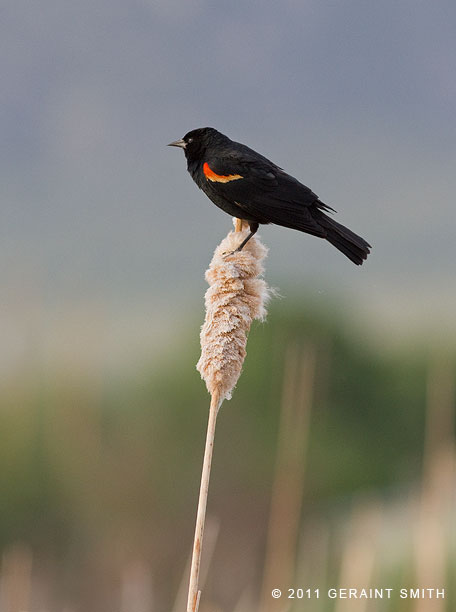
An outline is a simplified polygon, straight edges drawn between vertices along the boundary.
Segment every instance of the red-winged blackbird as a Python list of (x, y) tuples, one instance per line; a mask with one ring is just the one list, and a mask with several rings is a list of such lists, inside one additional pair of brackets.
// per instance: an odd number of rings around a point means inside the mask
[(217, 206), (232, 216), (246, 220), (250, 227), (250, 234), (240, 245), (237, 250), (241, 250), (258, 229), (259, 224), (274, 224), (298, 230), (327, 240), (357, 265), (361, 265), (370, 252), (370, 246), (364, 239), (326, 215), (323, 211), (336, 211), (319, 200), (318, 196), (307, 187), (263, 156), (246, 146), (233, 141), (213, 128), (201, 128), (188, 132), (183, 138), (169, 144), (184, 149), (188, 170), (195, 182)]

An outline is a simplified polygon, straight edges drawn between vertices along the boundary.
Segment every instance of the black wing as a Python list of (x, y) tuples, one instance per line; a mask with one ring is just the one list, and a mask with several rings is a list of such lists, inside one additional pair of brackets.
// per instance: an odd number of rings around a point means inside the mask
[(260, 223), (272, 223), (288, 227), (292, 227), (319, 236), (324, 236), (324, 231), (311, 214), (311, 208), (318, 209), (325, 209), (329, 208), (319, 201), (318, 196), (307, 187), (265, 158), (245, 147), (242, 152), (232, 151), (222, 156), (210, 156), (206, 162), (213, 173), (223, 179), (219, 180), (207, 178), (207, 189), (211, 191), (216, 195), (235, 202), (248, 214), (249, 218), (253, 218)]

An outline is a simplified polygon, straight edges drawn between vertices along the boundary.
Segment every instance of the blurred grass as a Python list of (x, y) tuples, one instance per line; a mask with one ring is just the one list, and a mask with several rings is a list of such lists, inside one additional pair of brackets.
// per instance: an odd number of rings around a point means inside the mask
[[(190, 550), (209, 398), (197, 372), (199, 321), (189, 321), (187, 335), (182, 337), (177, 350), (158, 366), (145, 366), (133, 376), (115, 378), (100, 367), (86, 374), (58, 365), (52, 372), (28, 365), (3, 382), (0, 391), (0, 549), (7, 553), (20, 543), (32, 552), (33, 564), (29, 610), (83, 609), (87, 612), (118, 609), (130, 590), (122, 582), (136, 575), (144, 609), (167, 610), (172, 606)], [(253, 326), (244, 371), (232, 400), (225, 403), (220, 414), (208, 512), (220, 519), (220, 533), (203, 596), (231, 612), (247, 587), (258, 594), (263, 568), (270, 497), (276, 452), (286, 347), (313, 344), (316, 358), (315, 389), (306, 462), (302, 532), (317, 520), (330, 532), (327, 572), (335, 582), (344, 544), (338, 535), (357, 499), (374, 496), (390, 516), (389, 539), (396, 530), (394, 516), (407, 517), (410, 497), (420, 484), (423, 470), (427, 374), (432, 353), (420, 344), (393, 349), (380, 348), (367, 329), (355, 325), (337, 304), (326, 310), (302, 300), (275, 302), (266, 323)], [(392, 552), (390, 582), (409, 581), (405, 561), (411, 554), (404, 540), (402, 552)], [(449, 552), (448, 573), (455, 569), (454, 534)], [(452, 607), (456, 606), (453, 586)]]

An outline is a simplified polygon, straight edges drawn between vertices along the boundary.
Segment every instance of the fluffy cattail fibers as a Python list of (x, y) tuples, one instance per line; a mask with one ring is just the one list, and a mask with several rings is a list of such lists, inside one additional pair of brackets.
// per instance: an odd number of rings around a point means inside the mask
[(230, 232), (217, 248), (205, 276), (210, 286), (205, 295), (206, 315), (201, 331), (201, 355), (197, 368), (205, 382), (211, 396), (217, 396), (220, 400), (229, 399), (241, 373), (243, 363), (246, 353), (247, 334), (253, 319), (263, 319), (266, 313), (265, 305), (268, 295), (268, 289), (265, 282), (260, 276), (263, 272), (262, 262), (268, 251), (257, 238), (252, 237), (242, 251), (227, 255), (235, 250), (247, 233), (243, 232)]
[(263, 272), (263, 262), (268, 250), (254, 235), (239, 253), (234, 251), (248, 234), (248, 230), (240, 220), (235, 220), (236, 231), (231, 231), (216, 249), (206, 276), (209, 286), (205, 296), (206, 316), (201, 331), (201, 356), (197, 364), (197, 368), (205, 382), (211, 397), (208, 425), (199, 499), (191, 568), (187, 612), (197, 612), (201, 593), (198, 589), (198, 581), (208, 490), (216, 421), (218, 410), (224, 399), (229, 399), (241, 373), (246, 353), (247, 336), (253, 319), (263, 319), (266, 314), (265, 305), (269, 296), (269, 289), (261, 276)]

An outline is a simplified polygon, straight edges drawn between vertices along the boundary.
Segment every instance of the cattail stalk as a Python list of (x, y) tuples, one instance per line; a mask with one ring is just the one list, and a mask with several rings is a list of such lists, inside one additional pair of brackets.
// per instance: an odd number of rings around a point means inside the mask
[(242, 220), (235, 219), (235, 232), (230, 232), (217, 248), (206, 275), (206, 279), (210, 285), (205, 297), (206, 315), (201, 331), (201, 356), (197, 366), (211, 396), (207, 431), (195, 530), (187, 606), (187, 612), (198, 612), (201, 593), (198, 588), (200, 564), (216, 423), (218, 411), (224, 399), (229, 399), (241, 373), (246, 351), (247, 336), (252, 320), (256, 318), (263, 319), (266, 313), (265, 305), (270, 293), (264, 280), (258, 277), (263, 273), (262, 261), (268, 252), (255, 236), (247, 243), (242, 251), (234, 252), (247, 234)]
[(283, 390), (275, 472), (272, 490), (266, 552), (260, 609), (265, 612), (276, 609), (275, 601), (271, 596), (271, 590), (277, 585), (292, 584), (296, 553), (296, 544), (300, 520), (305, 472), (305, 464), (310, 416), (315, 384), (315, 373), (316, 349), (311, 344), (300, 351), (297, 345), (292, 344), (288, 348), (285, 361)]
[(204, 456), (199, 496), (193, 548), (187, 608), (187, 612), (198, 612), (199, 600), (201, 593), (198, 589), (202, 544), (204, 531), (208, 493), (216, 424), (217, 415), (220, 404), (220, 401), (217, 395), (213, 395), (210, 404)]

